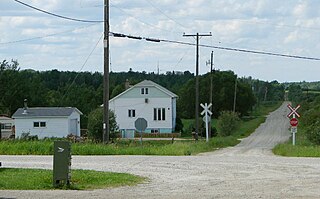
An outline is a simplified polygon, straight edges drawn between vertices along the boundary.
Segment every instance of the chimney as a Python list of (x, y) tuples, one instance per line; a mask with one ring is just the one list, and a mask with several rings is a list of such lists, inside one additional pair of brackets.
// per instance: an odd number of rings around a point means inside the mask
[(24, 108), (22, 109), (24, 109), (22, 114), (27, 114), (27, 107), (28, 109), (27, 104), (27, 99), (24, 99)]
[(130, 83), (128, 79), (126, 79), (125, 86), (125, 90), (129, 89), (131, 87)]

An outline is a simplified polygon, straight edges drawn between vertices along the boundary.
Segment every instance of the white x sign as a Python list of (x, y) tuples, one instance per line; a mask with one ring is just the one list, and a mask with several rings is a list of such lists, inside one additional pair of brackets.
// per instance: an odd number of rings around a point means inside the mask
[(206, 102), (204, 106), (202, 103), (200, 104), (203, 109), (204, 107), (204, 109), (201, 113), (201, 115), (204, 115), (206, 112), (210, 115), (212, 115), (212, 112), (209, 110), (212, 105), (211, 102), (208, 106)]
[(300, 115), (297, 111), (300, 107), (300, 105), (299, 105), (295, 108), (293, 108), (289, 103), (287, 106), (291, 111), (287, 116), (289, 119), (293, 114), (294, 119), (296, 117), (294, 116), (300, 117)]

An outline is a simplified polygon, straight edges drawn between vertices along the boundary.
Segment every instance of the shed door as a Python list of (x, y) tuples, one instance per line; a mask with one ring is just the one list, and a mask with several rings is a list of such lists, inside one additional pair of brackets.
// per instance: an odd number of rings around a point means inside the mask
[(70, 133), (73, 135), (77, 135), (77, 119), (71, 119), (70, 122)]

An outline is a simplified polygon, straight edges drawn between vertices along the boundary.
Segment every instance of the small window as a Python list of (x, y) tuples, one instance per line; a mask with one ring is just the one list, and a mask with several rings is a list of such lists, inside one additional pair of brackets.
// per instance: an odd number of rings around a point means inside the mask
[(144, 94), (144, 88), (141, 88), (141, 94)]
[(135, 117), (135, 110), (133, 109), (129, 109), (128, 112), (128, 117)]
[(34, 122), (33, 125), (33, 127), (40, 127), (40, 126), (39, 122)]
[(157, 118), (157, 110), (158, 109), (154, 108), (154, 119), (156, 122)]
[(148, 88), (145, 88), (145, 94), (148, 94)]
[(42, 122), (36, 121), (38, 122), (33, 122), (33, 127), (36, 128), (45, 128), (46, 126), (46, 122)]
[(158, 112), (158, 118), (156, 119), (161, 120), (161, 109), (159, 107)]
[(46, 122), (40, 122), (40, 127), (46, 127)]
[(162, 120), (165, 120), (165, 108), (162, 108)]

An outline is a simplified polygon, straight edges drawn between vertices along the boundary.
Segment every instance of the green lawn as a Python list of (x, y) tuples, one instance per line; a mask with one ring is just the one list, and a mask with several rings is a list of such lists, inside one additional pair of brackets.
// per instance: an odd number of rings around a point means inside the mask
[[(54, 189), (52, 179), (52, 170), (32, 169), (5, 168), (0, 168), (0, 190), (43, 190)], [(140, 177), (129, 174), (119, 173), (103, 172), (88, 170), (72, 170), (71, 175), (71, 187), (59, 187), (65, 189), (88, 190), (86, 189), (99, 189), (111, 187), (126, 186), (130, 186), (138, 184), (144, 182), (145, 178)]]

